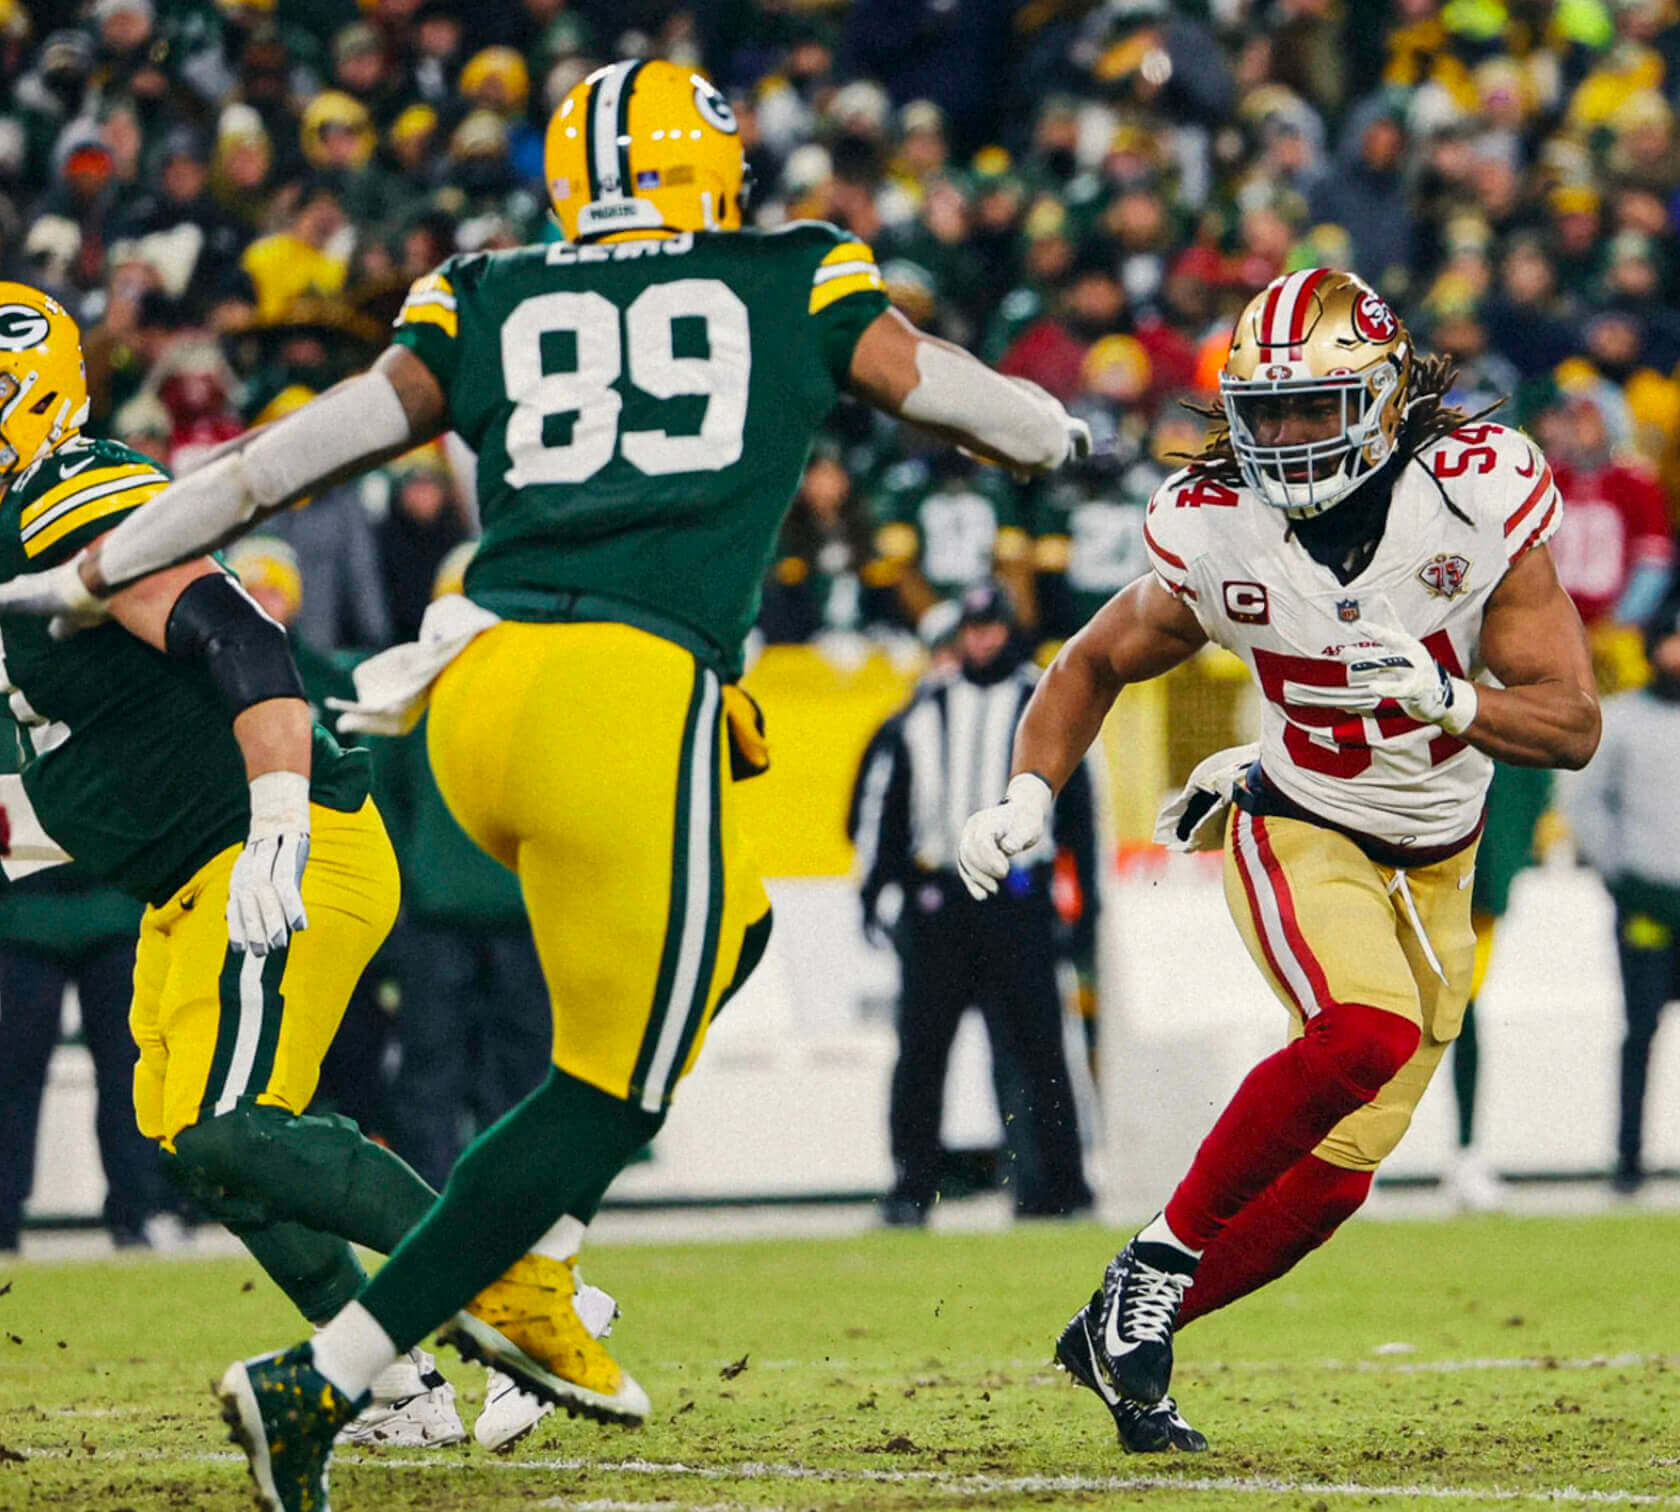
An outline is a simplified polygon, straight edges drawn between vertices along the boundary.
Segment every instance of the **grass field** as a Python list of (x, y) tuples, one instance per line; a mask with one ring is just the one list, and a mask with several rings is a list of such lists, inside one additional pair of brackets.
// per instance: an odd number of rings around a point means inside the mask
[[(869, 1234), (851, 1239), (609, 1247), (591, 1252), (590, 1276), (623, 1300), (616, 1352), (651, 1391), (657, 1417), (635, 1433), (552, 1419), (504, 1458), (461, 1449), (341, 1454), (332, 1469), (335, 1512), (568, 1508), (575, 1512), (867, 1508), (898, 1512), (1025, 1506), (1290, 1509), (1310, 1512), (1429, 1499), (1461, 1508), (1559, 1500), (1680, 1506), (1680, 1213), (1631, 1213), (1584, 1219), (1488, 1218), (1438, 1223), (1358, 1222), (1290, 1277), (1183, 1335), (1175, 1389), (1186, 1413), (1214, 1442), (1209, 1455), (1127, 1458), (1117, 1450), (1105, 1412), (1047, 1364), (1051, 1339), (1099, 1273), (1118, 1236), (1093, 1227), (1025, 1227), (999, 1234)], [(301, 1331), (284, 1303), (248, 1261), (123, 1261), (13, 1266), (0, 1280), (0, 1507), (115, 1512), (202, 1512), (250, 1505), (244, 1464), (223, 1440), (206, 1387), (230, 1357), (291, 1342)], [(483, 1375), (448, 1358), (464, 1402), (476, 1410)]]

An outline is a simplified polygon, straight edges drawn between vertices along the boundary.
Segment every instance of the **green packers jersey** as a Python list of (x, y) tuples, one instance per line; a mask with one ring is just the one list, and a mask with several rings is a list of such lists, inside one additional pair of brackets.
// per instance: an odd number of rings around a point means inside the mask
[(1035, 538), (1035, 565), (1040, 574), (1059, 574), (1065, 586), (1065, 601), (1045, 629), (1058, 638), (1071, 635), (1086, 622), (1116, 593), (1150, 569), (1144, 538), (1146, 508), (1151, 494), (1171, 470), (1150, 460), (1135, 462), (1116, 478), (1094, 479), (1075, 475), (1055, 475), (1037, 483), (1032, 512)]
[(427, 365), (446, 393), (450, 423), (476, 451), (483, 538), (466, 576), (466, 592), (477, 602), (509, 619), (621, 618), (675, 639), (734, 674), (784, 514), (799, 482), (810, 442), (845, 381), (856, 341), (888, 304), (871, 250), (826, 223), (798, 223), (776, 232), (707, 233), (594, 245), (561, 244), (454, 258), (414, 285), (398, 317), (396, 337)]
[[(214, 854), (243, 839), (250, 820), (245, 769), (226, 708), (204, 667), (172, 659), (110, 623), (55, 642), (43, 618), (0, 617), (0, 670), (24, 739), (23, 784), (43, 826), (86, 872), (149, 902), (162, 903)], [(118, 443), (74, 437), (18, 477), (0, 498), (0, 581), (66, 560), (166, 485), (167, 476), (142, 454)], [(316, 727), (311, 792), (316, 802), (348, 812), (360, 807), (370, 787), (366, 752), (343, 752), (325, 731)]]
[(882, 560), (916, 565), (931, 587), (943, 597), (958, 596), (964, 589), (991, 576), (997, 564), (1022, 559), (1031, 545), (1025, 529), (1020, 491), (1002, 470), (977, 464), (961, 472), (941, 478), (927, 459), (915, 456), (889, 468), (871, 507), (877, 524), (876, 549)]

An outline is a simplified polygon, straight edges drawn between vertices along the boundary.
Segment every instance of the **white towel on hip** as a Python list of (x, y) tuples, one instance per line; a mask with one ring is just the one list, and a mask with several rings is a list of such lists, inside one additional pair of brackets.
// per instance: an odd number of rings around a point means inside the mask
[(414, 728), (426, 710), (433, 685), (448, 665), (480, 634), (501, 622), (499, 616), (457, 593), (436, 598), (423, 617), (418, 640), (397, 645), (362, 662), (354, 669), (355, 700), (328, 698), (328, 707), (341, 711), (339, 729), (350, 733), (400, 737)]

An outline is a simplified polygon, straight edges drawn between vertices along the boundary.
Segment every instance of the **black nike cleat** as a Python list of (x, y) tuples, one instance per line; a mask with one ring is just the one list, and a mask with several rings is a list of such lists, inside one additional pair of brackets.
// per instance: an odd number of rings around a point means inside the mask
[(1101, 1329), (1092, 1340), (1109, 1381), (1124, 1397), (1148, 1407), (1164, 1399), (1170, 1385), (1173, 1363), (1172, 1339), (1184, 1292), (1192, 1282), (1196, 1259), (1171, 1246), (1132, 1239), (1106, 1268), (1101, 1293)]
[(1129, 1453), (1204, 1452), (1208, 1447), (1207, 1439), (1181, 1416), (1171, 1395), (1150, 1406), (1124, 1399), (1108, 1380), (1099, 1356), (1095, 1335), (1103, 1308), (1103, 1293), (1098, 1290), (1086, 1307), (1081, 1308), (1063, 1331), (1056, 1345), (1056, 1361), (1080, 1385), (1095, 1393), (1111, 1413), (1122, 1449)]

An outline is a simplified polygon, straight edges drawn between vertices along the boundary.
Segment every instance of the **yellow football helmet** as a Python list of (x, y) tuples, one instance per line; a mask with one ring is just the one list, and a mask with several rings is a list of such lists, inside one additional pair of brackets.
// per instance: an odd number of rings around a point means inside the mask
[(625, 60), (597, 70), (567, 93), (548, 124), (545, 147), (545, 175), (553, 207), (567, 241), (579, 241), (624, 230), (706, 231), (739, 229), (747, 186), (746, 166), (736, 119), (725, 97), (701, 75), (664, 60)]
[(0, 477), (21, 471), (85, 423), (89, 408), (85, 366), (78, 325), (50, 295), (24, 284), (0, 281)]
[[(1394, 453), (1409, 399), (1413, 352), (1409, 332), (1384, 299), (1359, 278), (1339, 269), (1311, 268), (1277, 278), (1252, 300), (1236, 323), (1231, 349), (1220, 375), (1220, 390), (1233, 448), (1245, 483), (1265, 502), (1296, 518), (1310, 518), (1345, 498)], [(1293, 439), (1283, 435), (1284, 416), (1311, 414), (1324, 435)]]

